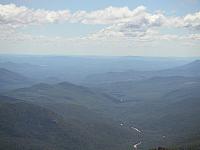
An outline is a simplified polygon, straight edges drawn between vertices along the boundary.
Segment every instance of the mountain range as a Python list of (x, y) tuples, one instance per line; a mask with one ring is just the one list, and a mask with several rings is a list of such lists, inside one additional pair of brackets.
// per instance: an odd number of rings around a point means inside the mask
[[(187, 144), (200, 144), (199, 138), (200, 132), (200, 119), (198, 115), (200, 112), (199, 106), (200, 90), (200, 61), (197, 60), (190, 63), (169, 69), (135, 71), (131, 70), (116, 72), (97, 74), (91, 74), (79, 84), (71, 83), (56, 77), (50, 77), (32, 78), (21, 73), (16, 70), (4, 68), (0, 69), (1, 97), (0, 95), (0, 149), (9, 149), (13, 150), (20, 149), (31, 149), (38, 150), (45, 149), (60, 150), (64, 149), (79, 150), (79, 149), (112, 150), (132, 149), (134, 145), (141, 142), (140, 149), (147, 149), (159, 146), (163, 146), (167, 147), (173, 144), (180, 146)], [(49, 71), (47, 76), (53, 76)], [(31, 65), (25, 64), (29, 66), (31, 71)]]
[(123, 81), (137, 81), (151, 78), (156, 76), (158, 77), (165, 76), (163, 77), (170, 76), (177, 76), (192, 77), (196, 77), (200, 76), (200, 60), (197, 60), (185, 65), (172, 68), (168, 69), (152, 71), (137, 71), (131, 70), (123, 72), (110, 72), (101, 74), (97, 74), (89, 75), (89, 76), (85, 78), (85, 82), (89, 84), (107, 83)]

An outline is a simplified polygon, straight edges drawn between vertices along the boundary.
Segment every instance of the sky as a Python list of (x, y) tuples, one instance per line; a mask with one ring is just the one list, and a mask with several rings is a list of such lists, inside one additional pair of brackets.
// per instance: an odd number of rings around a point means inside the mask
[(0, 54), (24, 54), (67, 55), (92, 55), (115, 56), (140, 56), (189, 57), (200, 56), (200, 0), (169, 0), (165, 1), (161, 0), (72, 0), (0, 0)]

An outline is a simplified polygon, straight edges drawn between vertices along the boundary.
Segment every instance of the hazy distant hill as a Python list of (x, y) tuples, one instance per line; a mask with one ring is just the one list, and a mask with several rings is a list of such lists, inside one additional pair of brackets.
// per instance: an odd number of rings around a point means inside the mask
[[(50, 84), (52, 77), (47, 83), (42, 83), (27, 87), (4, 92), (5, 95), (15, 98), (21, 99), (22, 103), (39, 107), (56, 115), (55, 118), (60, 118), (62, 125), (66, 125), (69, 130), (67, 130), (74, 139), (74, 143), (82, 143), (85, 149), (99, 149), (103, 150), (122, 149), (127, 149), (132, 144), (141, 140), (140, 149), (147, 149), (151, 147), (163, 145), (167, 146), (173, 144), (183, 144), (189, 141), (198, 141), (200, 132), (200, 119), (198, 114), (200, 113), (199, 105), (200, 77), (200, 61), (194, 61), (194, 62), (175, 68), (156, 71), (125, 71), (99, 74), (93, 78), (93, 75), (89, 76), (86, 85), (90, 85), (89, 88), (67, 82), (55, 83), (60, 80), (53, 77), (55, 84)], [(51, 139), (47, 141), (40, 141), (53, 148), (59, 146), (60, 149), (65, 149), (63, 142), (66, 138), (62, 136), (62, 141), (59, 137), (59, 145), (52, 145)], [(67, 145), (72, 146), (67, 149), (79, 149), (73, 142)], [(136, 135), (135, 129), (130, 127), (137, 127), (142, 133)], [(65, 133), (65, 128), (57, 127)], [(51, 134), (47, 137), (54, 137)], [(70, 70), (65, 69), (65, 73)], [(39, 109), (38, 113), (43, 113)], [(60, 130), (55, 132), (60, 134)], [(51, 75), (48, 71), (46, 74)], [(40, 118), (35, 119), (40, 121)], [(31, 142), (35, 141), (33, 138)], [(24, 108), (20, 108), (22, 111)]]
[(199, 69), (200, 65), (200, 60), (195, 60), (197, 61), (194, 61), (191, 63), (184, 65), (185, 66), (176, 67), (177, 71), (181, 71), (185, 73), (186, 73), (187, 71), (188, 75), (195, 76), (199, 76), (200, 74), (200, 67)]
[(95, 86), (97, 89), (110, 94), (122, 101), (124, 102), (133, 101), (141, 101), (146, 100), (157, 99), (161, 98), (166, 94), (171, 91), (183, 87), (189, 87), (193, 85), (194, 84), (200, 84), (200, 77), (190, 77), (176, 76), (158, 77), (157, 76), (139, 81), (127, 81), (115, 82), (111, 83), (99, 84)]
[(22, 87), (26, 85), (30, 85), (32, 82), (33, 81), (28, 78), (18, 73), (2, 68), (0, 68), (0, 90), (12, 89)]
[(43, 83), (37, 84), (27, 88), (23, 88), (11, 91), (6, 93), (6, 95), (14, 97), (28, 101), (41, 104), (50, 104), (59, 103), (76, 104), (91, 108), (97, 108), (112, 105), (113, 101), (117, 101), (116, 99), (110, 96), (93, 91), (88, 88), (81, 86), (76, 85), (66, 82), (62, 82), (57, 84), (51, 84), (53, 85)]
[(55, 83), (60, 82), (60, 79), (58, 77), (54, 77), (54, 72), (53, 74), (49, 72), (48, 68), (47, 70), (47, 65), (34, 65), (30, 63), (18, 63), (7, 61), (9, 62), (5, 61), (7, 62), (0, 62), (0, 67), (4, 68), (8, 70), (12, 71), (27, 77), (33, 80), (37, 83), (40, 82), (51, 83)]
[[(200, 130), (199, 131), (200, 123), (199, 121), (200, 119), (199, 115), (200, 111), (199, 107), (200, 105), (200, 78), (197, 76), (192, 77), (176, 76), (157, 76), (138, 81), (125, 81), (101, 84), (97, 84), (92, 88), (96, 87), (98, 91), (106, 92), (112, 95), (117, 98), (121, 104), (121, 108), (118, 106), (118, 111), (114, 111), (119, 115), (117, 117), (127, 121), (131, 124), (133, 124), (143, 129), (144, 133), (142, 148), (143, 149), (157, 145), (169, 145), (173, 143), (179, 144), (183, 144), (191, 140), (188, 139), (193, 137), (193, 142), (199, 138)], [(195, 70), (199, 68), (193, 69)]]
[(174, 141), (179, 142), (183, 144), (187, 143), (187, 141), (193, 142), (198, 141), (200, 145), (200, 139), (199, 141), (200, 135), (200, 116), (198, 115), (200, 112), (199, 105), (200, 107), (200, 84), (196, 85), (192, 85), (188, 87), (186, 87), (180, 88), (171, 92), (167, 94), (169, 96), (163, 97), (163, 100), (166, 105), (160, 108), (159, 110), (162, 115), (157, 119), (152, 122), (152, 126), (153, 126), (159, 130), (164, 134), (169, 135), (172, 139), (175, 138)]
[(123, 72), (129, 70), (138, 70), (142, 71), (147, 70), (157, 70), (170, 68), (182, 65), (187, 63), (191, 61), (190, 59), (172, 58), (167, 58), (145, 57), (106, 57), (100, 56), (102, 57), (92, 56), (42, 56), (20, 55), (0, 55), (0, 68), (5, 68), (24, 75), (30, 78), (38, 79), (41, 81), (46, 81), (46, 78), (53, 77), (59, 79), (59, 81), (68, 81), (74, 83), (79, 83), (87, 76), (91, 74), (96, 74), (110, 72)]
[(102, 74), (97, 74), (89, 75), (85, 80), (86, 83), (90, 84), (107, 83), (123, 81), (135, 81), (142, 80), (157, 76), (178, 76), (191, 77), (195, 77), (200, 76), (200, 60), (197, 60), (193, 62), (182, 66), (164, 70), (156, 71), (133, 71), (117, 72), (110, 72)]
[[(116, 103), (120, 99), (116, 99), (110, 96), (99, 93), (84, 87), (65, 82), (53, 85), (45, 84), (38, 84), (28, 88), (24, 88), (12, 91), (6, 94), (14, 97), (39, 104), (63, 116), (64, 119), (75, 119), (80, 123), (97, 122), (96, 126), (102, 122), (109, 122), (108, 119), (111, 118), (111, 122), (117, 126), (121, 123), (112, 120), (120, 120), (127, 123), (126, 127), (135, 126), (144, 130), (143, 147), (146, 148), (150, 146), (162, 144), (163, 140), (157, 137), (167, 136), (167, 140), (166, 145), (178, 141), (182, 142), (185, 139), (184, 136), (191, 137), (196, 137), (193, 133), (199, 133), (197, 128), (200, 124), (198, 115), (194, 116), (192, 115), (200, 113), (197, 106), (199, 106), (198, 101), (200, 94), (194, 97), (190, 96), (199, 90), (199, 78), (189, 77), (180, 77), (176, 76), (174, 77), (156, 77), (133, 84), (127, 86), (128, 82), (122, 86), (124, 88), (118, 90), (125, 92), (127, 88), (128, 92), (124, 94), (127, 96), (135, 96), (131, 101)], [(117, 90), (119, 86), (114, 85), (115, 89)], [(181, 119), (186, 120), (185, 124)], [(115, 84), (120, 86), (120, 82)], [(176, 123), (176, 119), (181, 122)], [(101, 117), (102, 114), (107, 117)], [(190, 129), (194, 128), (194, 132)], [(131, 92), (132, 89), (136, 92)], [(184, 134), (181, 133), (184, 129)], [(143, 90), (144, 94), (141, 94)], [(143, 95), (147, 94), (146, 97)]]
[(121, 127), (111, 122), (106, 121), (99, 118), (97, 122), (90, 120), (85, 120), (84, 122), (81, 120), (73, 119), (74, 114), (67, 114), (72, 116), (72, 117), (66, 120), (66, 118), (64, 119), (57, 114), (45, 108), (32, 104), (26, 102), (3, 96), (0, 96), (0, 149), (13, 150), (19, 150), (23, 149), (30, 150), (42, 150), (46, 149), (51, 150), (62, 150), (66, 149), (73, 150), (80, 150), (84, 149), (91, 150), (115, 150), (128, 149), (134, 141), (134, 135), (133, 131)]

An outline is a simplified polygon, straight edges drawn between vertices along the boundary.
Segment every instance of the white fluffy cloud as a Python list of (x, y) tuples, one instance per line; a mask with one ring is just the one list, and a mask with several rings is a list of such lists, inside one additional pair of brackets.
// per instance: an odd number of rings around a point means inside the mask
[(76, 21), (86, 24), (113, 24), (117, 23), (128, 22), (132, 20), (132, 18), (136, 18), (136, 17), (141, 15), (145, 13), (146, 13), (146, 9), (144, 6), (140, 6), (133, 10), (131, 10), (127, 7), (123, 7), (119, 8), (115, 7), (109, 7), (102, 10), (92, 11), (93, 12), (80, 11), (76, 12), (72, 15), (72, 19), (74, 22), (78, 22)]
[(67, 21), (70, 16), (70, 12), (68, 10), (58, 11), (48, 11), (40, 9), (37, 10), (29, 9), (25, 7), (17, 7), (17, 6), (13, 4), (5, 5), (1, 5), (0, 3), (0, 25), (6, 25), (12, 27), (19, 27), (34, 24), (36, 24), (51, 23), (59, 21)]
[(31, 24), (35, 24), (52, 23), (62, 21), (75, 22), (79, 22), (85, 24), (114, 24), (118, 23), (135, 22), (135, 24), (139, 25), (144, 23), (148, 23), (153, 24), (160, 23), (162, 15), (151, 15), (147, 12), (145, 7), (144, 6), (140, 6), (133, 10), (131, 10), (127, 7), (117, 8), (119, 7), (109, 7), (102, 10), (98, 10), (90, 12), (83, 11), (79, 11), (72, 13), (68, 10), (55, 11), (51, 11), (40, 9), (36, 10), (27, 8), (28, 7), (17, 7), (17, 6), (13, 4), (3, 5), (0, 4), (0, 23), (5, 25), (9, 25), (15, 27), (27, 25)]
[[(144, 6), (140, 6), (132, 10), (127, 7), (110, 7), (100, 10), (93, 11), (89, 12), (85, 11), (77, 11), (72, 13), (68, 10), (52, 11), (40, 9), (30, 9), (23, 6), (19, 7), (14, 4), (2, 5), (0, 3), (0, 31), (1, 29), (0, 38), (5, 40), (9, 35), (13, 35), (14, 31), (13, 29), (18, 27), (22, 27), (30, 25), (36, 25), (49, 23), (64, 22), (74, 23), (91, 24), (103, 24), (109, 26), (103, 29), (96, 33), (90, 35), (86, 38), (92, 39), (107, 38), (131, 38), (142, 41), (156, 39), (160, 38), (163, 39), (176, 38), (179, 36), (173, 35), (163, 35), (159, 34), (157, 28), (161, 27), (176, 28), (184, 28), (196, 30), (200, 30), (200, 11), (193, 14), (188, 14), (184, 16), (167, 16), (160, 12), (150, 13)], [(192, 34), (187, 37), (200, 40), (198, 34)], [(2, 31), (5, 29), (6, 27), (6, 31)], [(28, 35), (24, 37), (29, 37)]]
[(128, 7), (110, 7), (100, 10), (93, 11), (89, 12), (85, 11), (77, 11), (72, 13), (68, 10), (52, 11), (41, 9), (30, 9), (26, 7), (22, 6), (19, 7), (14, 4), (0, 5), (0, 25), (10, 25), (15, 27), (27, 25), (31, 24), (35, 24), (52, 23), (62, 21), (73, 22), (77, 22), (85, 24), (113, 24), (124, 23), (131, 24), (135, 27), (142, 26), (158, 26), (167, 25), (181, 26), (200, 27), (200, 12), (199, 12), (181, 17), (174, 17), (166, 16), (160, 12), (161, 13), (149, 13), (144, 6), (139, 6), (131, 11)]
[(190, 27), (198, 29), (200, 29), (200, 12), (196, 12), (198, 13), (190, 14), (186, 15), (183, 19), (184, 26), (186, 27)]

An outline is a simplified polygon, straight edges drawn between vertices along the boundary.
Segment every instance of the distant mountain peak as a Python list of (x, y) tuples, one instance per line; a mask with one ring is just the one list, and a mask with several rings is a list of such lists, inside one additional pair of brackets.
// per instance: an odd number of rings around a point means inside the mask
[(196, 64), (200, 65), (200, 60), (196, 60), (190, 63), (191, 64)]
[(26, 86), (32, 85), (33, 81), (34, 82), (33, 80), (26, 77), (16, 72), (14, 72), (5, 68), (0, 68), (0, 92), (4, 92), (8, 90), (14, 90), (12, 89), (22, 88)]
[(13, 72), (9, 70), (4, 68), (0, 68), (0, 71), (5, 72)]
[(68, 87), (73, 88), (71, 87), (81, 89), (85, 89), (85, 90), (89, 88), (85, 87), (82, 87), (84, 86), (74, 84), (66, 81), (62, 82), (61, 82), (57, 84), (55, 84), (64, 88), (70, 88)]
[(75, 85), (66, 81), (62, 82), (61, 82), (56, 85), (67, 86), (75, 86)]
[(31, 87), (42, 88), (47, 88), (51, 86), (50, 84), (44, 83), (39, 83), (34, 85)]
[(196, 60), (192, 62), (181, 67), (187, 69), (192, 69), (199, 70), (200, 66), (200, 60)]

